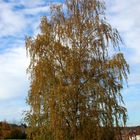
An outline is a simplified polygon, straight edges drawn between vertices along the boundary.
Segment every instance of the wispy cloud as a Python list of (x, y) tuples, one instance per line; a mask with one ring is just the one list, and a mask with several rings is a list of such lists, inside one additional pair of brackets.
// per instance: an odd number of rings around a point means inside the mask
[[(45, 4), (46, 3), (48, 3), (44, 0), (7, 0), (6, 4), (7, 3), (13, 5), (11, 6), (16, 6), (14, 5), (18, 6), (21, 5), (27, 8), (29, 8), (41, 6)], [(4, 1), (5, 0), (3, 0), (3, 1)]]
[(42, 6), (40, 7), (32, 8), (28, 9), (24, 9), (22, 12), (24, 13), (22, 14), (33, 15), (40, 14), (41, 13), (45, 13), (49, 12), (49, 8), (50, 10), (49, 6)]
[(27, 30), (29, 29), (31, 30), (34, 25), (39, 19), (41, 15), (41, 14), (46, 13), (49, 11), (49, 7), (48, 4), (44, 5), (45, 3), (45, 1), (41, 0), (35, 0), (37, 1), (31, 0), (26, 0), (22, 1), (16, 0), (9, 0), (8, 2), (0, 1), (0, 28), (1, 34), (0, 32), (0, 37), (11, 36), (16, 36), (16, 37), (24, 35), (25, 37), (25, 31), (27, 34)]
[(24, 28), (25, 30), (26, 24), (26, 23), (24, 19), (24, 16), (19, 13), (17, 13), (13, 11), (12, 10), (12, 5), (8, 5), (10, 4), (4, 2), (0, 2), (0, 28), (1, 34), (0, 32), (0, 37), (7, 36), (9, 35), (16, 36), (16, 34), (20, 33)]

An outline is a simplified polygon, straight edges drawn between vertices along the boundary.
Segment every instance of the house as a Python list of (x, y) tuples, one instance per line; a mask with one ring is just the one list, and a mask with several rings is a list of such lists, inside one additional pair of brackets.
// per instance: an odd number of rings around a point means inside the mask
[(122, 128), (121, 132), (122, 138), (122, 140), (140, 140), (140, 126), (135, 126), (137, 127), (128, 127)]

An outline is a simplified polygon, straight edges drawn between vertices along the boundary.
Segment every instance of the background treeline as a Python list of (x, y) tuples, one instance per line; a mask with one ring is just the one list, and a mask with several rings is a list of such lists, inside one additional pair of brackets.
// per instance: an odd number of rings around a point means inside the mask
[(4, 122), (0, 122), (0, 139), (26, 139), (26, 132), (25, 134), (26, 125), (22, 124), (20, 125), (14, 124), (10, 124), (5, 121)]

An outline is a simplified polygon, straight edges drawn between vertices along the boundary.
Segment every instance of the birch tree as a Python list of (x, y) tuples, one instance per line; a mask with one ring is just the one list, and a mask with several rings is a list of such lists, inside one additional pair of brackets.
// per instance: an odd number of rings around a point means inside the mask
[(28, 55), (30, 58), (30, 64), (27, 71), (30, 75), (30, 87), (27, 99), (30, 109), (27, 113), (25, 118), (28, 124), (28, 137), (34, 140), (110, 140), (115, 140), (116, 138), (115, 134), (120, 132), (120, 127), (126, 125), (127, 113), (126, 109), (124, 106), (123, 98), (121, 92), (124, 82), (127, 81), (127, 76), (129, 72), (129, 67), (119, 46), (122, 41), (117, 29), (113, 28), (107, 21), (105, 15), (105, 3), (100, 0), (65, 0), (65, 4), (59, 4), (51, 6), (50, 18), (42, 17), (40, 25), (40, 33), (35, 37), (28, 37), (26, 40), (26, 47)]

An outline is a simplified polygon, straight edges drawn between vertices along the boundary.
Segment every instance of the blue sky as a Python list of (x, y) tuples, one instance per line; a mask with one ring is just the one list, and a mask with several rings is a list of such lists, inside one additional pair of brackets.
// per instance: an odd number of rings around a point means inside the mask
[[(35, 36), (39, 31), (40, 16), (47, 15), (49, 10), (48, 3), (44, 0), (0, 0), (0, 120), (15, 121), (20, 121), (22, 118), (22, 112), (28, 108), (25, 102), (27, 96), (29, 85), (28, 75), (26, 75), (26, 69), (29, 63), (29, 61), (26, 56), (25, 43), (25, 36), (30, 35)], [(110, 22), (112, 26), (118, 29), (125, 43), (125, 47), (122, 48), (127, 60), (130, 65), (130, 69), (131, 73), (128, 82), (129, 86), (124, 88), (123, 93), (124, 100), (128, 111), (128, 125), (140, 125), (140, 53), (139, 49), (140, 41), (139, 37), (140, 31), (140, 0), (120, 0), (106, 0), (107, 11), (106, 12), (108, 21)], [(48, 0), (51, 1), (55, 0)], [(57, 0), (54, 1), (58, 2)]]

